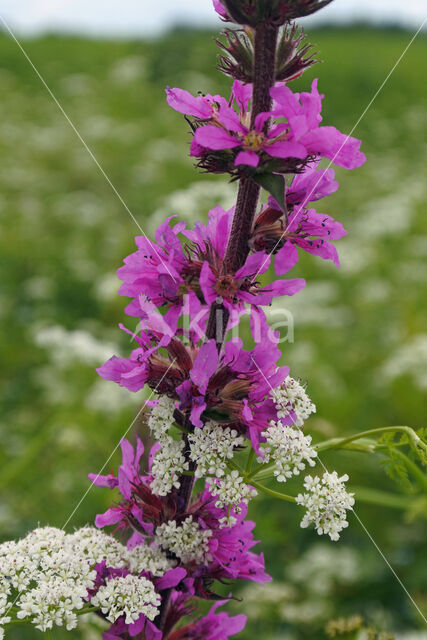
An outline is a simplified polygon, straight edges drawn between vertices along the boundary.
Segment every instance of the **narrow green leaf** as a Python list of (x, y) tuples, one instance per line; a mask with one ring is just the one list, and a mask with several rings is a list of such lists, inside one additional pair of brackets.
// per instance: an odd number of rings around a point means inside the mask
[(286, 185), (284, 176), (280, 174), (270, 173), (262, 173), (254, 175), (254, 180), (270, 194), (276, 201), (283, 212), (287, 215), (287, 211), (285, 197), (285, 185)]

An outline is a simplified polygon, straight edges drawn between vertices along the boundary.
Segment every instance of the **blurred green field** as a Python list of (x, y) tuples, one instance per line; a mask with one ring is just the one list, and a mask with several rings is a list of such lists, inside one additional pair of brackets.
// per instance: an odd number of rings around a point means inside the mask
[[(22, 534), (39, 523), (62, 527), (67, 520), (69, 529), (89, 522), (110, 503), (108, 492), (94, 488), (74, 511), (88, 486), (87, 473), (99, 471), (132, 420), (142, 399), (97, 378), (95, 367), (116, 351), (126, 353), (131, 347), (116, 325), (124, 319), (125, 299), (118, 298), (115, 270), (130, 251), (138, 229), (15, 44), (3, 34), (0, 38), (0, 220), (0, 348), (1, 368), (0, 535), (4, 540)], [(295, 274), (308, 279), (307, 289), (286, 304), (295, 316), (295, 342), (284, 347), (284, 358), (294, 376), (306, 380), (318, 412), (308, 425), (316, 438), (387, 425), (423, 426), (427, 384), (427, 234), (425, 169), (427, 156), (427, 38), (419, 36), (355, 131), (367, 155), (367, 164), (356, 172), (337, 171), (341, 189), (319, 209), (343, 222), (350, 234), (339, 243), (342, 269), (308, 255), (302, 256)], [(228, 92), (229, 81), (214, 71), (216, 49), (211, 34), (180, 30), (154, 42), (112, 42), (50, 36), (24, 42), (24, 47), (144, 230), (150, 234), (162, 218), (175, 213), (190, 221), (204, 217), (213, 204), (231, 205), (235, 191), (224, 179), (195, 173), (187, 154), (188, 128), (184, 120), (165, 105), (164, 86), (183, 86), (191, 91)], [(241, 640), (323, 639), (326, 620), (358, 613), (402, 640), (426, 639), (422, 621), (358, 522), (353, 519), (338, 544), (319, 539), (312, 530), (299, 530), (300, 513), (296, 508), (262, 499), (252, 507), (267, 566), (277, 580), (273, 586), (245, 591), (246, 604), (232, 604), (232, 610), (243, 610), (252, 618)], [(319, 88), (325, 95), (324, 122), (349, 132), (410, 39), (406, 32), (351, 29), (313, 31), (310, 35), (324, 62), (299, 80), (298, 88), (308, 87), (313, 77), (319, 77)], [(424, 501), (419, 509), (360, 505), (357, 512), (415, 599), (426, 610)], [(396, 485), (375, 460), (353, 453), (324, 455), (325, 464), (350, 474), (353, 485), (401, 493), (403, 505), (414, 505), (409, 487)], [(20, 629), (11, 639), (42, 637), (37, 631)], [(83, 635), (73, 631), (73, 637), (96, 638), (88, 628)], [(108, 465), (115, 469), (120, 456), (115, 454)], [(55, 631), (54, 638), (69, 637)]]

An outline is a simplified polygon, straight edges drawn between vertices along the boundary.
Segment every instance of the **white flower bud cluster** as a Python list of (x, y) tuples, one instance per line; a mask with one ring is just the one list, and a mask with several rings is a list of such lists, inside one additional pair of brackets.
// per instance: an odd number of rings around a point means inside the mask
[(188, 516), (179, 526), (174, 519), (157, 527), (156, 534), (156, 541), (158, 545), (174, 554), (185, 563), (195, 562), (198, 564), (212, 560), (209, 551), (209, 541), (213, 532), (209, 529), (202, 529), (198, 523), (194, 521), (192, 517)]
[(296, 418), (294, 425), (298, 427), (302, 427), (304, 423), (312, 413), (316, 412), (316, 407), (311, 401), (306, 392), (305, 387), (301, 385), (298, 381), (288, 376), (285, 380), (282, 386), (276, 389), (271, 393), (278, 413), (278, 418), (286, 418), (292, 409), (295, 412)]
[[(13, 616), (21, 620), (26, 619), (42, 631), (50, 630), (55, 625), (73, 629), (77, 626), (78, 612), (94, 602), (88, 600), (88, 590), (94, 588), (96, 576), (95, 566), (104, 561), (111, 568), (128, 568), (132, 572), (151, 571), (154, 576), (161, 576), (174, 565), (159, 548), (141, 545), (129, 550), (114, 538), (92, 527), (85, 527), (71, 534), (55, 528), (47, 527), (35, 530), (18, 542), (10, 541), (0, 545), (0, 639), (5, 631), (1, 627), (12, 621), (9, 612), (13, 609)], [(142, 613), (152, 615), (157, 602), (152, 584), (144, 578), (130, 575), (132, 579), (105, 587), (106, 591), (103, 597), (103, 611), (107, 606), (109, 593), (114, 606), (110, 615), (115, 619), (121, 615), (138, 617)], [(126, 605), (120, 610), (120, 585), (123, 586), (122, 600)], [(141, 585), (136, 584), (141, 579)]]
[[(241, 503), (248, 504), (249, 500), (257, 495), (256, 489), (244, 483), (242, 478), (237, 470), (233, 470), (230, 474), (226, 475), (224, 478), (218, 479), (211, 483), (209, 489), (211, 495), (217, 498), (215, 504), (216, 508), (221, 508), (230, 507), (235, 514), (241, 513)], [(235, 522), (232, 516), (221, 521), (221, 527), (228, 526), (232, 526)]]
[(175, 409), (175, 404), (173, 400), (164, 395), (158, 396), (158, 403), (151, 410), (148, 420), (148, 426), (154, 439), (162, 443), (169, 440), (168, 431), (175, 421), (173, 416)]
[(311, 436), (304, 436), (303, 432), (299, 429), (283, 425), (272, 421), (269, 428), (262, 434), (267, 440), (267, 446), (262, 448), (264, 459), (258, 457), (258, 462), (263, 463), (267, 463), (272, 459), (275, 464), (274, 474), (278, 482), (286, 482), (287, 479), (295, 475), (299, 475), (300, 471), (304, 470), (307, 462), (311, 467), (315, 465), (313, 458), (317, 457), (317, 453), (311, 446)]
[(95, 606), (100, 607), (102, 612), (110, 622), (114, 622), (123, 615), (125, 615), (125, 624), (132, 624), (143, 614), (152, 621), (158, 613), (158, 608), (161, 603), (161, 597), (156, 592), (153, 584), (145, 578), (129, 574), (124, 577), (118, 577), (108, 580), (105, 586), (101, 586), (90, 602)]
[(177, 490), (180, 486), (179, 478), (183, 472), (189, 470), (189, 464), (183, 453), (184, 447), (184, 441), (176, 441), (168, 436), (161, 442), (161, 449), (155, 454), (151, 468), (151, 472), (153, 479), (150, 486), (154, 494), (161, 496), (165, 496), (169, 494), (174, 486)]
[(305, 528), (313, 523), (319, 535), (328, 534), (333, 541), (337, 541), (342, 530), (349, 526), (346, 517), (346, 511), (352, 509), (354, 502), (354, 494), (346, 492), (344, 483), (349, 479), (347, 474), (339, 477), (336, 471), (330, 473), (326, 472), (321, 479), (317, 476), (313, 477), (309, 475), (304, 479), (304, 488), (309, 492), (297, 495), (296, 502), (305, 507), (307, 511), (301, 523), (301, 527)]
[(197, 464), (197, 468), (195, 472), (196, 477), (213, 476), (219, 478), (224, 476), (228, 460), (232, 459), (236, 447), (241, 446), (244, 442), (244, 438), (239, 435), (237, 431), (228, 427), (222, 428), (217, 422), (209, 421), (201, 428), (197, 428), (188, 437), (190, 448), (190, 458)]

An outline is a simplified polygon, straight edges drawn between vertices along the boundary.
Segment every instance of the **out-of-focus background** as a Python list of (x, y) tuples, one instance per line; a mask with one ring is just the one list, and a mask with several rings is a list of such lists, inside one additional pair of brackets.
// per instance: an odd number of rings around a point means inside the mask
[[(89, 522), (110, 503), (109, 492), (94, 487), (75, 510), (88, 485), (87, 473), (98, 472), (131, 422), (143, 399), (98, 378), (94, 368), (115, 352), (127, 353), (130, 345), (117, 327), (127, 300), (118, 297), (115, 270), (131, 251), (138, 229), (9, 34), (0, 34), (0, 256), (0, 341), (1, 365), (0, 538), (17, 537), (40, 523), (71, 529)], [(292, 375), (306, 380), (318, 411), (307, 425), (317, 439), (379, 426), (423, 424), (427, 385), (426, 273), (427, 235), (425, 166), (427, 151), (427, 39), (420, 33), (354, 132), (362, 141), (369, 161), (355, 172), (337, 171), (341, 189), (318, 208), (343, 222), (350, 235), (339, 242), (342, 269), (309, 255), (301, 256), (295, 275), (307, 277), (307, 289), (286, 304), (295, 316), (295, 342), (284, 346), (283, 361), (291, 366)], [(190, 222), (205, 218), (211, 205), (231, 206), (236, 189), (223, 178), (197, 174), (188, 156), (188, 125), (165, 105), (165, 85), (213, 93), (229, 91), (229, 80), (214, 70), (216, 51), (213, 37), (220, 27), (207, 0), (155, 2), (6, 2), (0, 8), (0, 15), (17, 37), (143, 229), (149, 234), (166, 215), (177, 214)], [(331, 619), (359, 614), (376, 627), (394, 632), (399, 640), (427, 639), (422, 620), (359, 523), (353, 518), (338, 544), (299, 528), (300, 512), (293, 506), (261, 499), (251, 507), (267, 565), (275, 579), (272, 585), (241, 590), (243, 602), (230, 605), (233, 612), (243, 610), (251, 618), (241, 640), (300, 640), (325, 638), (324, 625)], [(315, 76), (324, 95), (324, 122), (349, 132), (411, 39), (423, 17), (423, 2), (357, 2), (339, 0), (303, 25), (324, 62), (308, 72), (293, 88), (308, 88)], [(394, 467), (394, 480), (387, 475), (388, 465), (355, 453), (324, 455), (326, 465), (350, 474), (352, 487), (367, 487), (357, 507), (358, 514), (420, 607), (425, 610), (425, 505), (415, 476), (410, 485), (401, 469)], [(368, 501), (376, 490), (388, 493), (388, 507), (377, 507)], [(20, 630), (10, 638), (35, 638), (40, 632)], [(89, 626), (74, 638), (99, 638)], [(108, 467), (116, 468), (120, 457), (117, 452)], [(298, 491), (298, 482), (289, 486), (289, 493)], [(55, 639), (69, 636), (55, 630)]]

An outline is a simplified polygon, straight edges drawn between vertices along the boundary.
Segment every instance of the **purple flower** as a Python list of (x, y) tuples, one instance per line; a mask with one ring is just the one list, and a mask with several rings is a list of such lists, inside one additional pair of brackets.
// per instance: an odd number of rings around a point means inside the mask
[[(250, 126), (251, 116), (249, 108), (251, 96), (251, 87), (242, 85), (237, 79), (233, 85), (232, 95), (229, 102), (218, 96), (210, 96), (208, 102), (204, 103), (202, 98), (196, 98), (175, 88), (172, 101), (168, 96), (169, 104), (178, 111), (197, 118), (194, 124), (194, 137), (191, 149), (191, 155), (203, 159), (211, 153), (231, 152), (234, 166), (245, 165), (255, 169), (273, 158), (297, 161), (302, 164), (309, 158), (313, 156), (330, 158), (335, 163), (349, 169), (361, 166), (365, 160), (364, 154), (360, 152), (360, 141), (339, 132), (336, 128), (328, 126), (320, 127), (321, 118), (321, 98), (317, 89), (317, 80), (313, 81), (311, 92), (294, 93), (283, 83), (278, 83), (271, 90), (274, 106), (272, 111), (260, 113), (256, 117), (252, 126)], [(270, 130), (266, 131), (266, 124), (271, 117), (276, 118)], [(234, 103), (237, 111), (230, 105)]]
[(264, 431), (269, 420), (275, 419), (277, 415), (270, 394), (271, 390), (280, 385), (289, 373), (289, 367), (277, 367), (276, 362), (282, 355), (273, 340), (268, 350), (265, 349), (265, 342), (256, 346), (252, 351), (248, 352), (243, 349), (241, 340), (236, 338), (226, 343), (223, 352), (219, 356), (214, 339), (209, 341), (201, 347), (188, 374), (188, 379), (176, 388), (176, 393), (180, 401), (180, 409), (188, 414), (193, 425), (197, 427), (203, 427), (203, 419), (208, 419), (212, 412), (221, 416), (221, 422), (240, 426), (241, 430), (247, 434), (256, 448), (259, 441), (259, 435)]
[[(137, 336), (121, 325), (119, 325), (124, 331), (130, 334), (140, 347), (132, 351), (130, 358), (122, 358), (114, 356), (97, 369), (98, 374), (104, 379), (113, 381), (133, 392), (139, 391), (147, 383), (156, 386), (153, 377), (153, 362), (163, 366), (154, 371), (160, 378), (166, 374), (168, 363), (160, 358), (152, 358), (160, 348), (168, 346), (172, 340), (175, 332), (167, 323), (161, 315), (156, 312), (151, 316), (147, 316), (145, 324), (141, 319), (141, 335)], [(160, 325), (163, 331), (159, 331)]]
[(313, 167), (309, 166), (303, 173), (295, 177), (285, 193), (288, 212), (288, 219), (284, 218), (283, 213), (273, 197), (269, 198), (268, 205), (255, 220), (250, 245), (254, 250), (267, 249), (270, 254), (275, 254), (275, 270), (278, 275), (284, 274), (295, 264), (298, 259), (297, 247), (326, 259), (332, 260), (336, 266), (340, 265), (337, 251), (331, 241), (344, 237), (347, 233), (341, 224), (326, 214), (317, 213), (314, 209), (305, 209), (309, 201), (317, 200), (334, 192), (338, 187), (333, 170), (316, 170), (317, 163)]
[(216, 499), (210, 495), (209, 486), (200, 495), (189, 511), (193, 518), (197, 520), (202, 528), (211, 530), (212, 535), (209, 541), (209, 553), (213, 560), (209, 564), (196, 567), (192, 569), (188, 568), (189, 574), (195, 578), (195, 584), (196, 594), (203, 594), (204, 590), (203, 581), (207, 576), (220, 580), (239, 579), (249, 580), (262, 584), (272, 579), (265, 571), (264, 554), (255, 554), (251, 550), (257, 543), (253, 536), (254, 522), (246, 520), (247, 512), (247, 505), (242, 503), (239, 507), (239, 513), (234, 514), (236, 522), (232, 527), (221, 527), (220, 521), (228, 515), (227, 508), (221, 509), (215, 506)]
[(222, 207), (218, 206), (209, 211), (207, 226), (199, 221), (195, 222), (194, 230), (185, 229), (181, 233), (194, 244), (192, 245), (199, 255), (207, 255), (212, 252), (223, 259), (226, 251), (234, 213), (234, 207), (226, 212)]
[[(309, 203), (330, 195), (338, 190), (339, 185), (335, 178), (335, 173), (333, 169), (325, 169), (327, 170), (318, 169), (318, 161), (306, 166), (303, 172), (295, 175), (286, 191), (286, 203), (288, 208), (298, 205), (300, 207), (306, 207)], [(270, 195), (269, 202), (269, 206), (279, 208), (275, 200)]]
[(191, 116), (201, 120), (208, 120), (214, 117), (218, 110), (218, 105), (227, 105), (227, 101), (222, 97), (218, 95), (213, 96), (209, 94), (195, 97), (191, 95), (188, 91), (178, 88), (174, 88), (166, 87), (167, 101), (170, 107), (183, 114)]
[[(255, 305), (269, 305), (274, 298), (286, 295), (293, 295), (302, 289), (305, 285), (305, 280), (298, 278), (285, 281), (274, 281), (265, 287), (261, 287), (257, 281), (257, 276), (266, 272), (270, 265), (270, 256), (261, 251), (249, 256), (243, 266), (233, 275), (224, 274), (213, 271), (208, 262), (204, 262), (200, 276), (200, 284), (206, 303), (211, 304), (220, 299), (226, 308), (231, 312), (236, 308), (244, 311), (244, 303)], [(290, 264), (288, 270), (294, 265)]]
[(89, 478), (95, 486), (102, 487), (106, 487), (112, 489), (118, 488), (122, 494), (126, 499), (130, 499), (131, 495), (131, 487), (135, 482), (139, 482), (140, 474), (140, 461), (144, 451), (144, 446), (142, 441), (138, 437), (135, 451), (128, 440), (122, 438), (120, 443), (122, 454), (122, 463), (118, 471), (118, 477), (116, 478), (111, 474), (104, 476), (97, 474), (89, 474)]
[(264, 111), (256, 116), (253, 128), (244, 125), (236, 112), (227, 106), (220, 109), (218, 115), (218, 125), (205, 125), (196, 130), (194, 139), (197, 145), (205, 149), (216, 151), (234, 149), (238, 151), (234, 161), (235, 166), (246, 165), (256, 168), (260, 162), (260, 154), (264, 152), (269, 156), (282, 159), (293, 158), (304, 159), (306, 155), (305, 149), (302, 145), (282, 139), (282, 126), (278, 125), (265, 134), (264, 128), (267, 121), (273, 113)]
[(156, 307), (168, 306), (170, 310), (169, 315), (166, 319), (171, 325), (175, 325), (184, 308), (184, 297), (188, 296), (187, 306), (190, 314), (197, 314), (201, 309), (200, 303), (188, 284), (187, 280), (191, 280), (192, 276), (189, 261), (184, 252), (178, 236), (185, 228), (185, 223), (178, 223), (172, 230), (170, 226), (171, 217), (160, 225), (156, 232), (157, 244), (150, 241), (145, 236), (134, 238), (139, 250), (125, 258), (123, 267), (118, 270), (118, 277), (124, 282), (119, 290), (120, 295), (136, 298), (126, 308), (126, 314), (141, 318), (152, 312), (146, 300)]
[(284, 140), (304, 146), (306, 156), (320, 156), (328, 158), (336, 164), (349, 169), (359, 168), (365, 161), (366, 157), (360, 150), (361, 141), (343, 134), (334, 127), (328, 126), (319, 126), (322, 119), (321, 115), (321, 101), (323, 97), (317, 91), (317, 79), (314, 79), (311, 92), (294, 93), (284, 84), (277, 85), (271, 89), (271, 95), (274, 100), (273, 114), (277, 117), (285, 117), (287, 122), (282, 135)]
[(153, 494), (150, 485), (152, 480), (151, 465), (153, 457), (158, 448), (157, 443), (151, 448), (148, 475), (141, 474), (140, 463), (144, 448), (142, 441), (138, 438), (135, 450), (129, 442), (123, 438), (121, 442), (122, 456), (122, 463), (119, 468), (117, 479), (113, 475), (103, 476), (95, 474), (89, 474), (89, 478), (95, 486), (106, 487), (112, 489), (118, 488), (124, 499), (108, 509), (105, 513), (96, 515), (95, 525), (100, 528), (117, 524), (117, 529), (127, 530), (132, 527), (132, 534), (128, 541), (128, 547), (132, 548), (144, 541), (143, 535), (152, 535), (155, 527), (168, 518), (165, 514), (176, 508), (173, 497), (169, 496), (162, 498)]

